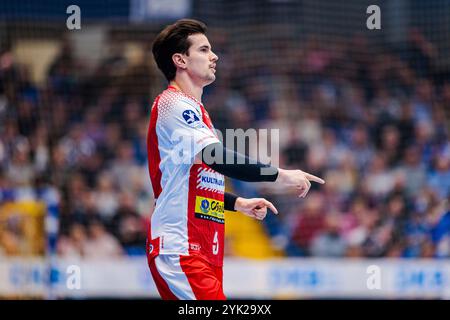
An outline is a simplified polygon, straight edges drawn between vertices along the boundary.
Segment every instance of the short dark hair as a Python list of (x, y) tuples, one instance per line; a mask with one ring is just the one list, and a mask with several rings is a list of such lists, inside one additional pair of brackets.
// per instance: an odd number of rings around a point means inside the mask
[(174, 80), (176, 73), (176, 68), (172, 60), (173, 54), (177, 53), (188, 54), (188, 51), (191, 44), (187, 37), (193, 34), (206, 34), (207, 26), (202, 22), (191, 19), (181, 19), (172, 24), (167, 26), (158, 34), (153, 43), (152, 51), (158, 67), (163, 73), (168, 81)]

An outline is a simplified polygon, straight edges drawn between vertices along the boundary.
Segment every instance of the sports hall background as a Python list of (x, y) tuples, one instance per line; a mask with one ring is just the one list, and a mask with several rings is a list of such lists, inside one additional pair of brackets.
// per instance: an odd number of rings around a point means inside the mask
[[(198, 18), (209, 25), (208, 38), (219, 57), (216, 82), (205, 89), (204, 102), (217, 129), (236, 128), (280, 128), (280, 165), (284, 168), (299, 168), (326, 179), (324, 187), (314, 184), (305, 200), (282, 192), (269, 184), (227, 180), (227, 190), (246, 197), (266, 197), (278, 207), (279, 216), (269, 214), (262, 223), (238, 213), (226, 213), (225, 293), (231, 298), (435, 298), (450, 298), (450, 214), (447, 202), (450, 194), (450, 149), (449, 136), (450, 94), (450, 2), (443, 0), (356, 1), (270, 0), (233, 1), (187, 0), (1, 1), (0, 6), (0, 298), (158, 298), (147, 267), (144, 248), (147, 224), (154, 201), (147, 168), (146, 139), (149, 111), (153, 99), (167, 85), (161, 73), (155, 67), (151, 53), (152, 39), (162, 27), (182, 17)], [(374, 4), (381, 8), (381, 30), (370, 30), (366, 28), (367, 6)], [(81, 30), (69, 30), (66, 25), (68, 6), (77, 4), (81, 11)]]

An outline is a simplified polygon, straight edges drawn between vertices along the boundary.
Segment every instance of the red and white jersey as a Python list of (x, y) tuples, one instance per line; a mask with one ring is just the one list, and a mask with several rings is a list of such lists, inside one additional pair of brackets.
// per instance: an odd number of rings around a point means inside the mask
[(156, 98), (152, 107), (147, 142), (150, 177), (156, 200), (156, 206), (151, 218), (148, 238), (150, 254), (170, 254), (187, 255), (198, 254), (203, 256), (210, 263), (217, 266), (223, 266), (224, 232), (224, 176), (213, 170), (200, 161), (195, 161), (195, 156), (208, 145), (219, 142), (208, 114), (201, 103), (194, 98), (178, 90), (174, 86), (170, 86)]

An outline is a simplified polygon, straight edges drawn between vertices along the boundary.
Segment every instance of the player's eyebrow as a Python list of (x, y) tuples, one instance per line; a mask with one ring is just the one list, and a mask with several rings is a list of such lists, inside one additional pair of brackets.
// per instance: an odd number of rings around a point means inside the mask
[(210, 49), (212, 48), (208, 45), (202, 45), (202, 47), (201, 45), (199, 49), (204, 49), (202, 48)]

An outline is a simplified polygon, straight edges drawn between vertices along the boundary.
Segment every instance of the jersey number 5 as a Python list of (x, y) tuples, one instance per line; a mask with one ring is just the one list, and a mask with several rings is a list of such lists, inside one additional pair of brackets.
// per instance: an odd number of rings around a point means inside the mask
[(216, 231), (214, 235), (213, 242), (212, 251), (214, 255), (217, 255), (219, 251), (218, 233), (217, 231)]

